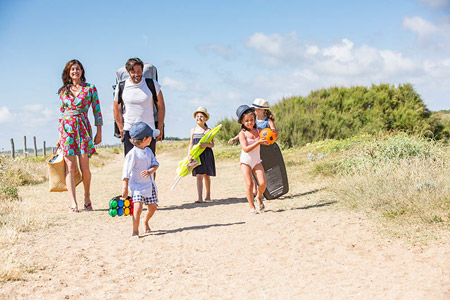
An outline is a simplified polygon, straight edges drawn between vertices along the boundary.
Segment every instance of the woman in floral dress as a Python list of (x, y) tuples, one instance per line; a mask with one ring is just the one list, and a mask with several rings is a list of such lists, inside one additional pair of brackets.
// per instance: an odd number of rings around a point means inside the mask
[[(85, 210), (92, 210), (92, 205), (90, 197), (90, 193), (91, 173), (89, 167), (89, 157), (96, 152), (94, 145), (101, 143), (102, 137), (101, 127), (103, 123), (97, 91), (96, 87), (92, 84), (86, 83), (84, 68), (78, 60), (71, 60), (66, 65), (63, 71), (62, 76), (63, 85), (58, 91), (60, 101), (59, 136), (58, 144), (62, 151), (66, 165), (66, 183), (72, 202), (70, 212), (79, 212), (76, 198), (75, 183), (75, 170), (77, 165), (76, 158), (78, 156), (84, 187), (84, 206)], [(90, 106), (92, 106), (96, 128), (96, 134), (93, 138), (92, 129), (88, 117), (88, 111)]]

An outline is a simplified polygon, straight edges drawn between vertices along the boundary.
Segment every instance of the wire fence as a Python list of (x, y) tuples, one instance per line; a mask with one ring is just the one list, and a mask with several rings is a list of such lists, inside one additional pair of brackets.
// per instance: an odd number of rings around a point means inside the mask
[[(22, 149), (17, 149), (13, 138), (10, 139), (10, 151), (3, 151), (2, 154), (5, 155), (9, 155), (13, 158), (18, 157), (39, 157), (37, 156), (45, 157), (55, 152), (57, 147), (56, 145), (52, 146), (47, 145), (46, 141), (42, 141), (42, 145), (39, 149), (37, 146), (37, 141), (35, 136), (33, 136), (33, 147), (31, 148), (27, 147), (27, 138), (28, 137), (24, 136), (23, 141), (23, 145)], [(97, 149), (106, 148), (111, 148), (116, 147), (121, 144), (109, 145), (100, 144), (95, 146)]]

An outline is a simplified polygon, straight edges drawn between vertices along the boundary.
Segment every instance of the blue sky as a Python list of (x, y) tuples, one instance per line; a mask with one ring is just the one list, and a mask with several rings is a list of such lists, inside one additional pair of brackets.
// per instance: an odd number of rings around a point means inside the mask
[(235, 117), (235, 109), (242, 104), (249, 104), (257, 97), (264, 98), (273, 104), (288, 96), (307, 96), (311, 90), (336, 86), (412, 83), (430, 110), (448, 109), (450, 86), (450, 0), (366, 0), (266, 1), (262, 0), (238, 1), (134, 1), (132, 9), (122, 1), (33, 1), (17, 0), (13, 1), (0, 1), (0, 120), (0, 149), (9, 150), (10, 138), (14, 138), (19, 149), (25, 134), (30, 141), (35, 135), (40, 146), (44, 139), (49, 146), (55, 144), (57, 139), (59, 101), (56, 91), (61, 85), (61, 73), (66, 62), (73, 58), (80, 60), (85, 67), (87, 81), (97, 86), (104, 118), (103, 139), (106, 144), (116, 143), (118, 139), (113, 138), (112, 93), (116, 70), (131, 57), (138, 57), (157, 66), (167, 109), (166, 124), (166, 136), (187, 137), (194, 124), (192, 113), (199, 105), (205, 106), (211, 114), (210, 127), (222, 119)]

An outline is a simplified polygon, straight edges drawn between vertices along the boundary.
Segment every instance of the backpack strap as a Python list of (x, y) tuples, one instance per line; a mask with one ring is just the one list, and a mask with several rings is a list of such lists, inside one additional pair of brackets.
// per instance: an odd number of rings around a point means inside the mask
[[(156, 89), (154, 84), (153, 79), (149, 78), (145, 78), (146, 83), (152, 94), (153, 100), (155, 104), (158, 102), (157, 96), (156, 93)], [(122, 97), (124, 89), (125, 81), (121, 81), (118, 85), (119, 85), (118, 94), (118, 103), (121, 104), (123, 103), (123, 99)]]
[(122, 94), (123, 94), (124, 87), (125, 83), (125, 80), (118, 83), (119, 86), (118, 91), (118, 104), (123, 104)]
[[(153, 102), (154, 100), (154, 104), (155, 114), (158, 110), (157, 103), (158, 102), (155, 85), (152, 78), (145, 78), (146, 83), (152, 94)], [(118, 104), (120, 104), (122, 113), (124, 113), (124, 104), (123, 99), (122, 97), (126, 80), (125, 80), (118, 83)]]
[(155, 104), (156, 105), (158, 101), (157, 97), (156, 90), (153, 79), (149, 78), (145, 78), (146, 83), (152, 94), (153, 98), (153, 100)]

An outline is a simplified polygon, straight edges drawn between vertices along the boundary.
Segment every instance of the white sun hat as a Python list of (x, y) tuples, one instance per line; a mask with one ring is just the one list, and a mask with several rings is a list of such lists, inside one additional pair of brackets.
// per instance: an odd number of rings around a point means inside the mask
[(262, 109), (269, 109), (270, 107), (268, 101), (265, 100), (261, 98), (257, 98), (253, 101), (252, 106), (252, 107)]

